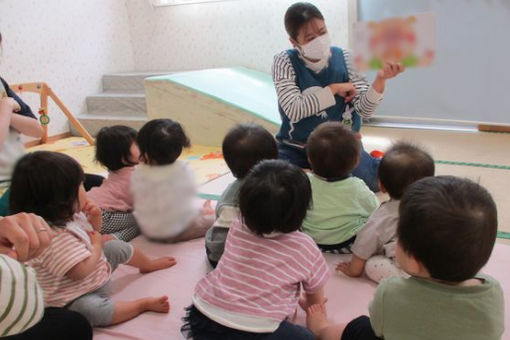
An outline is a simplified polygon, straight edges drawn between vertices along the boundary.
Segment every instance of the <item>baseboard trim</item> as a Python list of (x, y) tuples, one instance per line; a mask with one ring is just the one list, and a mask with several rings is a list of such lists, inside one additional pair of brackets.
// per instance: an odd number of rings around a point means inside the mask
[(509, 133), (510, 133), (510, 125), (493, 125), (486, 124), (482, 124), (478, 125), (478, 131), (489, 132)]

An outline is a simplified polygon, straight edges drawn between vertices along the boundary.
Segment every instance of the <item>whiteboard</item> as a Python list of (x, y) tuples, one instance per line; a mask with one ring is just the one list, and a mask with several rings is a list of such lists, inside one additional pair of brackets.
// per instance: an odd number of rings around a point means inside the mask
[[(433, 67), (409, 69), (397, 78), (388, 81), (383, 102), (378, 109), (377, 116), (384, 117), (390, 116), (402, 118), (476, 122), (502, 124), (510, 124), (510, 0), (358, 0), (358, 20), (379, 20), (387, 17), (414, 14), (420, 12), (431, 11), (435, 13), (437, 24), (437, 54), (436, 61)], [(371, 79), (375, 78), (375, 73), (371, 72), (366, 75)]]

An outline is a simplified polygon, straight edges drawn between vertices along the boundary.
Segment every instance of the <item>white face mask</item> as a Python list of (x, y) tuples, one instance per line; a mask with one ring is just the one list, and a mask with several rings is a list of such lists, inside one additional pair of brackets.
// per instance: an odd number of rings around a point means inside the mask
[(305, 57), (309, 59), (316, 60), (326, 60), (329, 58), (330, 52), (331, 41), (328, 33), (317, 37), (311, 41), (306, 44), (299, 47), (301, 54)]

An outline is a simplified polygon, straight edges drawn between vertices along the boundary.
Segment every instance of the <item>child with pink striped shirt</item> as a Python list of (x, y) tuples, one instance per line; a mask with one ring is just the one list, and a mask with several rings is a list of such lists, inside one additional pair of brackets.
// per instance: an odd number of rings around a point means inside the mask
[(188, 339), (315, 339), (314, 335), (304, 327), (293, 324), (291, 320), (299, 303), (304, 309), (318, 301), (324, 301), (323, 288), (329, 277), (329, 270), (322, 254), (311, 237), (299, 231), (311, 201), (311, 187), (307, 176), (302, 170), (284, 161), (266, 160), (261, 162), (252, 169), (241, 186), (239, 194), (239, 207), (241, 215), (231, 226), (226, 240), (225, 249), (217, 267), (198, 283), (195, 289), (192, 306), (188, 307), (184, 325), (181, 330)]
[(140, 234), (140, 231), (136, 220), (133, 214), (134, 205), (133, 200), (133, 195), (131, 191), (131, 177), (134, 171), (134, 167), (139, 163), (140, 152), (136, 140), (137, 134), (136, 130), (126, 126), (119, 125), (104, 127), (98, 132), (96, 139), (96, 160), (108, 169), (108, 178), (104, 180), (101, 186), (92, 188), (86, 195), (101, 208), (103, 222), (101, 234), (112, 234), (118, 239), (128, 242)]
[(168, 257), (150, 259), (131, 245), (123, 241), (102, 239), (100, 232), (102, 223), (101, 211), (98, 206), (88, 199), (83, 184), (84, 174), (80, 165), (72, 158), (64, 154), (53, 152), (40, 151), (24, 155), (15, 166), (11, 187), (10, 206), (13, 213), (23, 212), (34, 213), (44, 218), (51, 227), (52, 240), (49, 246), (40, 254), (27, 263), (36, 271), (38, 281), (44, 293), (45, 307), (64, 307), (84, 315), (92, 326), (106, 326), (126, 321), (146, 311), (165, 313), (169, 311), (168, 296), (142, 298), (132, 301), (114, 302), (109, 298), (109, 284), (111, 275), (118, 265), (125, 264), (138, 268), (142, 274), (170, 267), (176, 263), (174, 258)]

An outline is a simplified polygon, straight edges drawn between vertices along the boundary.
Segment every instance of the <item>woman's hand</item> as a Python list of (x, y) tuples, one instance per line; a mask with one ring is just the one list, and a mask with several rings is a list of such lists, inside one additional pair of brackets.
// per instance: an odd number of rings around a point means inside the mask
[(0, 104), (1, 112), (8, 112), (12, 114), (12, 112), (16, 112), (20, 110), (21, 109), (20, 106), (14, 99), (9, 97), (5, 97), (0, 99)]
[(333, 94), (336, 95), (343, 97), (345, 100), (345, 102), (349, 102), (355, 97), (357, 92), (355, 87), (349, 82), (345, 82), (347, 83), (335, 83), (331, 84), (328, 86)]
[(376, 78), (373, 83), (372, 86), (374, 90), (381, 94), (384, 93), (386, 80), (396, 77), (400, 73), (404, 72), (405, 68), (402, 64), (398, 63), (386, 62), (383, 67), (383, 68), (378, 71)]
[(51, 229), (43, 219), (37, 215), (24, 213), (18, 213), (18, 214), (5, 217), (0, 219), (0, 254), (4, 254), (22, 262), (26, 261), (38, 256), (47, 248), (51, 241), (52, 234)]
[(386, 79), (390, 79), (395, 77), (399, 74), (405, 71), (405, 67), (400, 63), (386, 62), (385, 63), (382, 69), (380, 69), (377, 73), (377, 78), (380, 78), (386, 80)]

